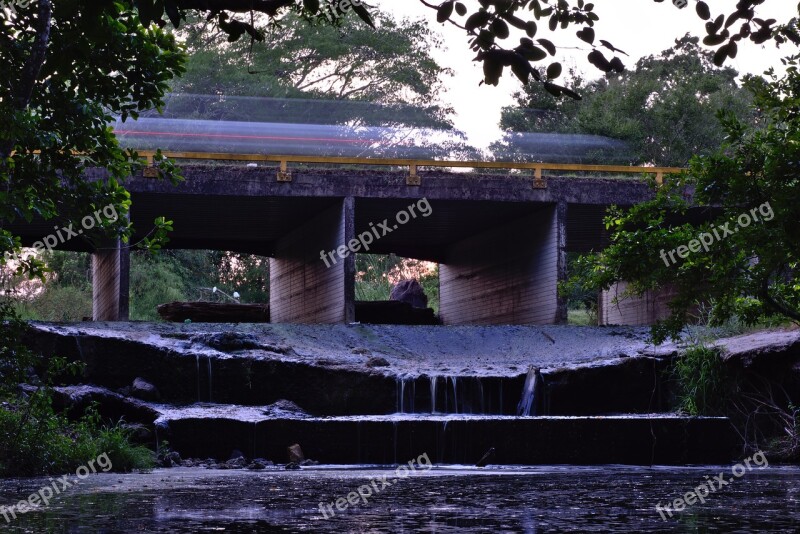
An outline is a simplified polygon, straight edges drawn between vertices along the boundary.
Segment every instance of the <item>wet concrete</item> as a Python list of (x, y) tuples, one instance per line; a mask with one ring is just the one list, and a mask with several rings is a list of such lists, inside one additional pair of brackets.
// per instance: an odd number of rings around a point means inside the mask
[[(708, 466), (685, 468), (600, 466), (596, 467), (559, 466), (492, 468), (435, 467), (426, 471), (421, 466), (406, 478), (397, 479), (395, 469), (320, 467), (291, 472), (275, 469), (255, 472), (188, 469), (157, 470), (149, 474), (96, 474), (69, 489), (46, 508), (40, 508), (7, 523), (0, 515), (0, 527), (9, 532), (229, 532), (402, 533), (419, 532), (440, 533), (473, 532), (512, 533), (581, 532), (795, 532), (800, 521), (800, 468), (771, 468), (749, 471), (701, 502), (663, 520), (654, 507), (680, 497), (717, 473), (731, 473), (730, 466)], [(330, 503), (385, 476), (390, 484), (374, 495), (325, 520), (319, 503)], [(0, 504), (12, 504), (49, 483), (49, 478), (0, 481)]]

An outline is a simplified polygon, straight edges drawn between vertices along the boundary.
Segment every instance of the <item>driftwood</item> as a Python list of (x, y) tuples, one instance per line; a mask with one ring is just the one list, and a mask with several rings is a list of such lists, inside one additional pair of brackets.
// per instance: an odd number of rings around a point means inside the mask
[(195, 322), (220, 323), (232, 323), (236, 322), (247, 323), (270, 323), (270, 317), (269, 304), (243, 304), (200, 302), (174, 302), (158, 306), (157, 311), (164, 320), (174, 322), (184, 322), (188, 320)]
[[(270, 323), (270, 310), (268, 304), (243, 304), (200, 302), (174, 302), (158, 306), (157, 311), (164, 320), (172, 322), (184, 322), (188, 320), (201, 323)], [(429, 325), (440, 324), (431, 308), (414, 308), (408, 303), (396, 301), (356, 301), (355, 306), (355, 321), (366, 324)]]

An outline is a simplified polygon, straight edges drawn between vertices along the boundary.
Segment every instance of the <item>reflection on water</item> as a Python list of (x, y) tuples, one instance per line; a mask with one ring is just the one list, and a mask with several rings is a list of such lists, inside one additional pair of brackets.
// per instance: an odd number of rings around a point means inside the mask
[[(258, 472), (191, 469), (157, 470), (149, 474), (95, 475), (68, 491), (49, 506), (27, 514), (7, 524), (0, 514), (0, 529), (11, 532), (345, 532), (424, 532), (431, 533), (470, 532), (514, 532), (535, 533), (559, 531), (592, 532), (712, 532), (796, 532), (800, 523), (800, 468), (771, 468), (748, 473), (699, 504), (664, 522), (655, 510), (655, 505), (676, 499), (724, 469), (719, 466), (672, 468), (542, 466), (538, 467), (485, 469), (454, 467), (421, 471), (384, 489), (365, 504), (360, 502), (330, 519), (323, 519), (318, 503), (329, 503), (392, 471), (373, 468), (317, 468), (298, 471), (270, 470)], [(49, 478), (0, 481), (0, 504), (14, 504), (49, 483)]]

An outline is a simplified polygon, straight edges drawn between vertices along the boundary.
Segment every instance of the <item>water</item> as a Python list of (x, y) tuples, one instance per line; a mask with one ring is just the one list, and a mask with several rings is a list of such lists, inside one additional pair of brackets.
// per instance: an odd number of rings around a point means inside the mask
[[(419, 469), (406, 479), (394, 480), (394, 469), (323, 467), (302, 470), (232, 471), (185, 469), (157, 470), (149, 474), (97, 474), (69, 489), (47, 507), (21, 516), (7, 525), (0, 514), (0, 524), (7, 532), (246, 532), (397, 533), (516, 532), (527, 533), (568, 532), (796, 532), (800, 521), (800, 468), (771, 468), (749, 472), (707, 499), (664, 521), (655, 510), (655, 505), (680, 497), (705, 479), (729, 468), (717, 466), (682, 468), (540, 466), (520, 468), (484, 469), (460, 467), (436, 467), (429, 471)], [(318, 504), (334, 502), (384, 474), (392, 484), (369, 498), (366, 504), (361, 501), (325, 520)], [(47, 478), (0, 481), (0, 504), (16, 502), (48, 483)]]

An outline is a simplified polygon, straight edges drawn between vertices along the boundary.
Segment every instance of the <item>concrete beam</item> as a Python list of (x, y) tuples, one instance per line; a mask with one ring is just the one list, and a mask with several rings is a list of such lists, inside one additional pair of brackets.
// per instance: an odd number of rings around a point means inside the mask
[(345, 259), (334, 253), (332, 258), (327, 255), (327, 264), (321, 257), (322, 252), (327, 253), (347, 244), (354, 236), (354, 202), (352, 197), (348, 197), (300, 226), (278, 240), (275, 257), (270, 259), (270, 310), (273, 323), (349, 323), (355, 321), (355, 256), (350, 253)]
[(566, 258), (560, 243), (564, 240), (565, 206), (546, 205), (538, 207), (537, 211), (507, 224), (489, 229), (451, 246), (447, 252), (447, 260), (440, 265), (440, 315), (444, 324), (555, 324), (566, 321), (566, 304), (559, 301), (557, 290), (558, 280), (566, 274)]

